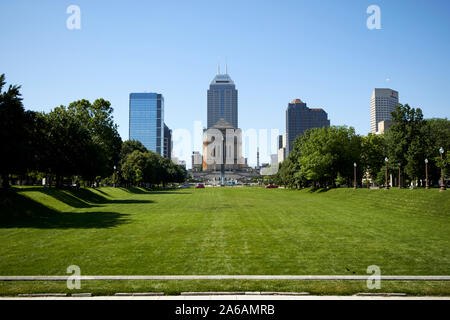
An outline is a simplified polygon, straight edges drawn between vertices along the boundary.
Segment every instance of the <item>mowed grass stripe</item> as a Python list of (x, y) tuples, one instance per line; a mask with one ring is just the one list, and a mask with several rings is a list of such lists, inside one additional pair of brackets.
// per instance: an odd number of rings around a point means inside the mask
[[(381, 267), (383, 274), (438, 275), (450, 275), (449, 230), (450, 199), (447, 193), (434, 190), (365, 190), (339, 189), (321, 192), (236, 187), (230, 188), (185, 189), (165, 192), (148, 192), (142, 189), (101, 188), (97, 190), (86, 189), (79, 193), (55, 190), (49, 193), (41, 188), (25, 188), (20, 194), (52, 208), (54, 212), (42, 218), (3, 220), (0, 225), (0, 275), (64, 275), (68, 265), (75, 264), (80, 266), (83, 274), (150, 274), (263, 274), (366, 274), (367, 266), (375, 264)], [(15, 208), (32, 211), (38, 210), (30, 204), (29, 208)]]

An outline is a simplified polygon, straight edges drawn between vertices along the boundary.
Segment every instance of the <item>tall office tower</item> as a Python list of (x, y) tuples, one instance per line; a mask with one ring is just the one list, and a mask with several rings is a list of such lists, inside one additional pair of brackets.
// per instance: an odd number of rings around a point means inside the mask
[(130, 93), (129, 108), (129, 140), (138, 140), (149, 150), (157, 153), (163, 156), (164, 154), (164, 99), (161, 94), (153, 93)]
[(286, 153), (287, 143), (286, 139), (287, 137), (286, 133), (282, 135), (279, 135), (278, 148), (278, 162), (280, 163), (284, 161), (286, 157)]
[(399, 103), (398, 92), (394, 90), (387, 88), (374, 88), (371, 98), (370, 105), (371, 132), (375, 134), (379, 131), (379, 122), (387, 120), (392, 120), (391, 112), (395, 111), (395, 106)]
[(259, 147), (257, 147), (257, 164), (256, 169), (259, 169), (260, 168), (259, 155)]
[(164, 122), (164, 158), (171, 159), (172, 145), (172, 130), (168, 128), (168, 127)]
[(212, 81), (209, 89), (207, 93), (207, 128), (209, 129), (213, 126), (222, 118), (231, 124), (234, 128), (238, 128), (238, 92), (235, 88), (235, 84), (228, 74), (222, 74), (218, 73)]
[(286, 112), (286, 127), (287, 141), (288, 147), (286, 156), (291, 152), (293, 148), (293, 144), (296, 137), (303, 134), (305, 130), (315, 128), (328, 127), (330, 126), (330, 122), (327, 117), (327, 113), (321, 108), (316, 108), (312, 109), (308, 108), (306, 104), (299, 99), (296, 99), (289, 103)]
[(201, 154), (197, 151), (193, 151), (191, 158), (192, 162), (192, 169), (198, 171), (202, 169), (203, 163), (203, 158)]

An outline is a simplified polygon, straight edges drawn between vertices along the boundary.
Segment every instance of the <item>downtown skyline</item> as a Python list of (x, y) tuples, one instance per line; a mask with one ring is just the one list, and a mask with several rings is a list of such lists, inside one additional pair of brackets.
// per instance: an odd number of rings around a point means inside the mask
[[(165, 123), (175, 132), (179, 128), (193, 131), (194, 121), (201, 121), (203, 127), (207, 127), (206, 90), (220, 61), (223, 69), (227, 62), (229, 73), (239, 89), (239, 126), (243, 129), (278, 129), (280, 134), (285, 132), (285, 109), (288, 102), (299, 97), (313, 108), (325, 108), (332, 125), (353, 126), (358, 134), (365, 135), (370, 131), (370, 96), (374, 88), (391, 88), (402, 93), (401, 103), (422, 108), (425, 117), (448, 117), (450, 90), (449, 44), (442, 40), (450, 36), (450, 24), (445, 14), (450, 6), (447, 2), (397, 2), (377, 1), (382, 13), (381, 30), (368, 30), (366, 26), (367, 8), (373, 1), (316, 4), (312, 2), (285, 2), (281, 6), (271, 2), (262, 3), (250, 2), (238, 5), (239, 10), (224, 14), (228, 7), (217, 3), (206, 7), (204, 2), (185, 3), (151, 4), (132, 2), (128, 5), (103, 2), (74, 1), (81, 9), (81, 30), (67, 30), (65, 23), (67, 18), (66, 9), (72, 1), (34, 3), (25, 1), (0, 3), (0, 26), (10, 31), (5, 37), (5, 46), (0, 54), (1, 68), (10, 83), (22, 85), (24, 104), (27, 109), (47, 112), (57, 106), (84, 98), (91, 101), (101, 97), (111, 102), (122, 139), (128, 138), (128, 96), (130, 92), (159, 92), (165, 97)], [(211, 25), (224, 25), (232, 19), (235, 26), (211, 29)], [(246, 155), (250, 164), (256, 164), (256, 155)], [(153, 42), (141, 42), (143, 36), (155, 38)], [(258, 22), (247, 17), (258, 14)], [(36, 24), (21, 23), (27, 20), (40, 22)], [(176, 137), (174, 137), (174, 151), (176, 156)], [(195, 147), (191, 151), (201, 151)]]

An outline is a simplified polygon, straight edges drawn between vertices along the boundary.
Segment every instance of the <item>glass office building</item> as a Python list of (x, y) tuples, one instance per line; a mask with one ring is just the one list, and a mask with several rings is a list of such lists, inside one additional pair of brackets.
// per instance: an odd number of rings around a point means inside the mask
[(139, 140), (146, 148), (163, 156), (164, 154), (164, 99), (161, 94), (153, 93), (130, 93), (129, 106), (129, 140)]
[(306, 104), (299, 99), (296, 99), (289, 103), (286, 112), (286, 123), (287, 145), (288, 145), (287, 152), (288, 154), (292, 151), (295, 138), (300, 135), (302, 135), (305, 131), (309, 129), (326, 127), (327, 129), (330, 125), (327, 113), (323, 109), (319, 108), (308, 108)]
[(211, 83), (207, 95), (207, 127), (210, 128), (213, 126), (222, 118), (231, 123), (234, 128), (238, 128), (238, 92), (233, 81), (228, 74), (217, 74)]
[(164, 122), (164, 158), (166, 158), (171, 159), (172, 143), (172, 131)]

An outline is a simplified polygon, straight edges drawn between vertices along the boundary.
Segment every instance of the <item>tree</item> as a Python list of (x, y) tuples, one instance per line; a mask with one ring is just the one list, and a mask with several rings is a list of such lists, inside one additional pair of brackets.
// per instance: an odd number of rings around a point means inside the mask
[(335, 180), (335, 185), (339, 187), (345, 184), (346, 183), (346, 179), (338, 172), (337, 176)]
[(407, 104), (403, 105), (399, 104), (392, 113), (392, 118), (393, 124), (387, 131), (385, 135), (387, 146), (389, 161), (394, 167), (400, 164), (407, 176), (411, 179), (417, 179), (423, 177), (425, 171), (424, 166), (424, 161), (426, 156), (425, 151), (425, 140), (422, 134), (425, 123), (422, 112), (420, 108), (412, 108)]
[(72, 111), (79, 120), (81, 124), (89, 130), (93, 141), (100, 149), (101, 147), (104, 156), (102, 160), (106, 161), (105, 162), (97, 166), (97, 175), (104, 177), (112, 174), (114, 166), (118, 166), (120, 161), (120, 154), (122, 146), (122, 141), (117, 128), (117, 124), (114, 123), (113, 116), (113, 109), (110, 102), (101, 98), (95, 100), (93, 104), (84, 99), (73, 102), (68, 106), (68, 110)]
[[(294, 142), (294, 147), (286, 160), (286, 164), (284, 165), (285, 169), (282, 173), (283, 178), (288, 186), (293, 187), (300, 189), (306, 183), (307, 179), (304, 171), (301, 170), (301, 166), (300, 161), (301, 154), (300, 150), (302, 142), (302, 139), (298, 137)], [(309, 134), (308, 132), (305, 134)]]
[(171, 161), (170, 159), (164, 158), (162, 157), (158, 159), (158, 166), (160, 174), (160, 178), (163, 185), (163, 187), (165, 187), (167, 183), (174, 180), (175, 174), (176, 174), (174, 165)]
[(95, 143), (89, 129), (85, 127), (78, 116), (71, 110), (63, 106), (54, 109), (49, 114), (45, 116), (46, 122), (46, 139), (48, 144), (48, 148), (52, 152), (45, 157), (45, 162), (47, 165), (46, 172), (56, 175), (56, 186), (61, 187), (65, 176), (80, 175), (87, 180), (94, 181), (99, 171), (103, 170), (106, 161), (106, 157), (101, 146)]
[(146, 147), (139, 141), (135, 140), (126, 140), (126, 141), (122, 143), (121, 147), (120, 156), (120, 161), (121, 165), (126, 159), (126, 157), (134, 151), (137, 150), (141, 152), (146, 152), (148, 151)]
[(27, 149), (24, 142), (27, 141), (27, 131), (24, 126), (26, 121), (25, 113), (20, 92), (20, 86), (14, 85), (10, 85), (7, 91), (2, 91), (5, 84), (5, 75), (1, 73), (0, 78), (0, 137), (2, 154), (0, 157), (0, 166), (3, 188), (9, 188), (9, 174), (14, 173), (24, 172), (26, 168)]
[(128, 182), (135, 185), (136, 184), (140, 185), (143, 183), (150, 182), (151, 178), (152, 164), (151, 158), (149, 152), (141, 152), (136, 150), (127, 156), (125, 161), (122, 165), (122, 174), (124, 179)]
[(361, 162), (362, 168), (364, 173), (368, 173), (369, 177), (375, 180), (377, 176), (380, 171), (384, 166), (384, 159), (387, 155), (387, 153), (384, 135), (378, 135), (370, 133), (366, 136), (362, 137), (361, 156)]
[(188, 178), (188, 176), (186, 168), (183, 166), (174, 164), (172, 161), (171, 164), (174, 168), (174, 175), (172, 178), (171, 182), (180, 183), (181, 183), (185, 182)]
[[(357, 163), (359, 168), (361, 149), (361, 137), (355, 134), (354, 128), (333, 126), (328, 128), (320, 128), (309, 130), (303, 135), (299, 137), (294, 146), (294, 150), (298, 150), (298, 159), (301, 174), (299, 178), (303, 177), (312, 182), (314, 186), (318, 185), (322, 186), (335, 185), (338, 174), (349, 183), (353, 177), (353, 163)], [(361, 177), (361, 172), (357, 175)]]
[(166, 159), (151, 151), (147, 151), (143, 152), (138, 150), (133, 150), (125, 159), (122, 165), (122, 176), (128, 183), (142, 185), (142, 183), (156, 185), (163, 184), (163, 186), (170, 182), (185, 182), (187, 173), (184, 167), (174, 164), (171, 160)]
[(273, 177), (268, 175), (267, 175), (263, 177), (263, 183), (267, 185), (272, 184), (273, 182)]
[(27, 128), (29, 138), (27, 142), (31, 145), (29, 155), (27, 168), (30, 170), (34, 170), (42, 173), (38, 176), (44, 177), (49, 168), (47, 162), (54, 152), (51, 148), (48, 139), (48, 125), (47, 114), (40, 112), (26, 111), (26, 123), (25, 127)]
[(429, 160), (428, 169), (429, 176), (430, 182), (437, 182), (440, 178), (441, 174), (440, 167), (445, 163), (441, 163), (439, 151), (438, 150), (442, 147), (446, 152), (446, 157), (448, 158), (450, 154), (450, 120), (444, 119), (437, 119), (426, 119), (425, 124), (422, 129), (422, 135), (425, 141), (424, 145), (426, 158)]

